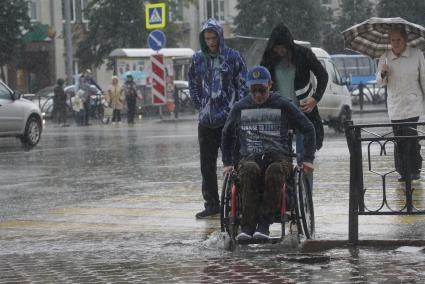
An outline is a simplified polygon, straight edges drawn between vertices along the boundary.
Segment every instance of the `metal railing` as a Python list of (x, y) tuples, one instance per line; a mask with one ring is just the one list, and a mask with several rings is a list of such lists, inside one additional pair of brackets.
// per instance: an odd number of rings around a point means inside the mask
[[(394, 136), (393, 130), (388, 131), (388, 128), (397, 127), (401, 127), (424, 126), (425, 122), (417, 123), (399, 123), (377, 124), (368, 124), (354, 125), (352, 121), (347, 121), (345, 133), (350, 154), (350, 180), (349, 203), (349, 242), (353, 244), (358, 244), (358, 220), (359, 215), (425, 215), (425, 210), (418, 209), (414, 206), (413, 193), (415, 189), (412, 186), (411, 164), (407, 157), (414, 151), (414, 144), (421, 140), (425, 140), (425, 132), (418, 129), (418, 136)], [(378, 147), (379, 151), (379, 157), (387, 156), (387, 148), (391, 143), (395, 149), (397, 145), (404, 144), (408, 153), (403, 156), (403, 173), (401, 173), (405, 178), (405, 196), (401, 208), (396, 209), (389, 205), (387, 184), (389, 175), (397, 171), (393, 168), (387, 168), (385, 172), (380, 172), (374, 169), (372, 165), (372, 160), (375, 156), (371, 154), (372, 147)], [(365, 196), (368, 189), (364, 185), (363, 145), (366, 145), (367, 159), (367, 169), (370, 173), (379, 177), (382, 182), (382, 195), (377, 209), (369, 209), (365, 204)]]

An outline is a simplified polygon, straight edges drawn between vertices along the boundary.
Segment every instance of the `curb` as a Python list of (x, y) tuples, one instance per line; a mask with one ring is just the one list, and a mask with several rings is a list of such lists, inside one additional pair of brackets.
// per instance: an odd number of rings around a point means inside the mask
[(357, 245), (353, 245), (347, 240), (307, 240), (302, 244), (301, 248), (301, 252), (307, 252), (324, 251), (337, 248), (350, 248), (362, 246), (363, 247), (373, 247), (377, 248), (379, 247), (383, 248), (405, 246), (414, 246), (421, 247), (425, 246), (425, 239), (412, 239), (408, 240), (359, 240)]
[(354, 110), (353, 108), (352, 113), (355, 114), (361, 114), (372, 113), (376, 113), (387, 112), (387, 109), (379, 109), (363, 110)]
[(156, 123), (175, 123), (188, 122), (197, 121), (197, 119), (195, 118), (178, 118), (176, 119), (167, 119), (157, 120)]

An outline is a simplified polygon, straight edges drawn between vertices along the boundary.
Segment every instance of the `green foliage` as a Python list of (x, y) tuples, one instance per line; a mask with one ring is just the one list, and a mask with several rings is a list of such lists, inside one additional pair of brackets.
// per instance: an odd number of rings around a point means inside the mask
[(19, 47), (22, 42), (23, 30), (28, 29), (30, 25), (30, 19), (28, 15), (28, 6), (26, 0), (16, 0), (12, 1), (8, 0), (0, 0), (0, 66), (2, 66), (12, 62), (19, 54)]
[(337, 20), (337, 24), (338, 28), (342, 31), (354, 25), (362, 22), (372, 17), (372, 5), (370, 0), (342, 0), (341, 7), (342, 16)]
[(251, 0), (238, 0), (237, 8), (241, 12), (235, 17), (236, 33), (245, 36), (268, 37), (273, 27), (277, 24), (283, 22), (291, 31), (295, 39), (309, 41), (316, 45), (320, 43), (320, 31), (323, 23), (322, 18), (323, 10), (318, 0), (269, 0), (265, 1)]
[[(88, 5), (86, 16), (89, 21), (89, 30), (87, 34), (81, 35), (83, 38), (78, 44), (76, 54), (80, 61), (80, 67), (100, 66), (109, 55), (111, 51), (117, 48), (147, 48), (147, 37), (151, 31), (145, 28), (145, 0), (93, 0)], [(167, 27), (163, 30), (167, 37), (166, 47), (171, 47), (175, 45), (181, 35), (176, 25), (167, 21)], [(150, 3), (166, 3), (166, 10), (170, 9), (177, 5), (178, 1), (158, 1), (150, 1)]]
[(390, 0), (380, 0), (377, 6), (377, 13), (379, 17), (401, 17), (408, 21), (424, 26), (425, 26), (425, 1), (423, 0), (396, 1)]
[(342, 0), (341, 7), (341, 16), (335, 20), (334, 25), (328, 25), (324, 30), (323, 37), (323, 46), (330, 54), (346, 52), (348, 50), (344, 50), (344, 44), (343, 37), (341, 33), (346, 29), (354, 25), (362, 22), (372, 17), (372, 3), (368, 0)]

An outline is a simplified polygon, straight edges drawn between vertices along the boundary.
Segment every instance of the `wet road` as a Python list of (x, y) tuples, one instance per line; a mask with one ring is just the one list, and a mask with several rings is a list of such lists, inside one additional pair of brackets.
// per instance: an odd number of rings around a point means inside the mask
[[(425, 275), (422, 268), (425, 255), (421, 247), (401, 247), (397, 245), (351, 249), (343, 246), (325, 246), (330, 241), (345, 241), (348, 237), (348, 206), (349, 156), (344, 136), (327, 129), (324, 148), (317, 154), (314, 197), (316, 216), (316, 250), (304, 251), (329, 257), (309, 264), (293, 261), (300, 250), (295, 237), (288, 237), (282, 245), (244, 246), (232, 253), (224, 250), (218, 219), (197, 221), (193, 215), (202, 208), (196, 123), (193, 119), (177, 123), (161, 123), (153, 120), (139, 122), (133, 128), (126, 125), (94, 125), (84, 128), (74, 127), (62, 128), (48, 125), (39, 145), (31, 151), (24, 151), (16, 139), (0, 139), (0, 283), (222, 283), (321, 283), (337, 282), (354, 283), (419, 283), (425, 281)], [(360, 217), (359, 239), (425, 239), (425, 217)], [(400, 184), (392, 180), (389, 185), (393, 188), (388, 197), (398, 207), (403, 193)], [(386, 118), (380, 114), (376, 116), (355, 116), (355, 122), (378, 122)], [(423, 203), (423, 181), (415, 183), (419, 208)], [(376, 183), (374, 176), (369, 174), (365, 184), (373, 190)], [(376, 164), (377, 168), (388, 167), (392, 162), (390, 157)]]

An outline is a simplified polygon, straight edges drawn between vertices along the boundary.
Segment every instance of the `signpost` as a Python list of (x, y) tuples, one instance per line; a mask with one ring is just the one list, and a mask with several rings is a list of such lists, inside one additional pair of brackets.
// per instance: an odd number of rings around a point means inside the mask
[(146, 17), (146, 28), (149, 29), (164, 28), (166, 24), (166, 18), (165, 3), (159, 3), (157, 4), (152, 4), (146, 5), (145, 13)]
[(162, 105), (167, 104), (167, 91), (166, 76), (164, 60), (164, 56), (158, 52), (161, 49), (165, 46), (166, 40), (165, 34), (157, 28), (164, 28), (166, 24), (166, 16), (165, 3), (160, 3), (156, 4), (152, 4), (146, 5), (146, 29), (156, 29), (149, 34), (147, 41), (150, 48), (157, 51), (156, 55), (151, 56), (152, 84), (152, 104), (159, 106), (160, 117), (162, 118)]
[(165, 34), (162, 31), (158, 30), (153, 30), (149, 35), (147, 41), (150, 48), (156, 51), (158, 51), (165, 46), (166, 38)]
[(162, 105), (166, 104), (166, 92), (165, 71), (164, 58), (162, 54), (157, 54), (152, 56), (151, 55), (152, 73), (152, 104), (157, 105)]

